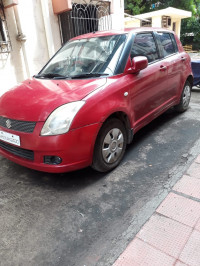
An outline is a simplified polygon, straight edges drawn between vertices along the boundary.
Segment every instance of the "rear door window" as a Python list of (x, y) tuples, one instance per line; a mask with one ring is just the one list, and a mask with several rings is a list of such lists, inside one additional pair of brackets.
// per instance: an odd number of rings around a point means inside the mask
[(170, 35), (175, 49), (175, 52), (178, 52), (178, 48), (175, 38), (174, 34), (171, 33)]
[(170, 33), (158, 32), (158, 38), (159, 38), (163, 53), (163, 55), (164, 57), (169, 56), (175, 53), (176, 52), (174, 44), (171, 38)]
[(131, 52), (131, 58), (135, 57), (136, 56), (146, 56), (148, 60), (149, 63), (151, 63), (159, 59), (159, 57), (156, 44), (152, 33), (141, 33), (137, 34), (134, 40), (134, 41)]

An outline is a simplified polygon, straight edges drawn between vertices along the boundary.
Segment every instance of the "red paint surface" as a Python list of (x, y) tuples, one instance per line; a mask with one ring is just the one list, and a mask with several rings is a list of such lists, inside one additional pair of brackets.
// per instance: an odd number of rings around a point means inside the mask
[[(7, 152), (0, 148), (0, 153), (15, 162), (34, 169), (50, 172), (62, 172), (74, 170), (91, 165), (95, 141), (100, 128), (103, 122), (111, 115), (116, 112), (122, 112), (127, 115), (131, 126), (135, 132), (172, 106), (178, 104), (184, 84), (190, 74), (192, 75), (189, 56), (184, 52), (179, 40), (177, 39), (179, 52), (173, 55), (149, 65), (148, 67), (136, 74), (128, 74), (127, 70), (131, 67), (130, 56), (123, 74), (105, 78), (70, 80), (53, 80), (37, 79), (33, 78), (22, 83), (4, 94), (0, 99), (0, 116), (12, 119), (37, 122), (37, 126), (32, 134), (16, 132), (0, 127), (0, 130), (6, 131), (20, 136), (21, 142), (21, 148), (33, 150), (35, 154), (35, 158), (34, 162), (22, 159)], [(43, 124), (52, 111), (64, 104), (80, 100), (87, 101), (75, 117), (68, 133), (62, 135), (41, 137), (40, 134)], [(60, 156), (63, 160), (62, 164), (58, 165), (45, 165), (43, 162), (43, 155), (53, 155)], [(76, 37), (76, 39), (94, 36), (99, 36), (125, 33), (113, 31), (114, 32), (99, 32), (95, 34), (91, 33), (86, 35)], [(184, 56), (188, 59), (183, 62), (180, 58)], [(125, 92), (128, 92), (128, 97), (123, 96)], [(164, 65), (167, 70), (160, 70)], [(142, 29), (135, 29), (136, 33)]]

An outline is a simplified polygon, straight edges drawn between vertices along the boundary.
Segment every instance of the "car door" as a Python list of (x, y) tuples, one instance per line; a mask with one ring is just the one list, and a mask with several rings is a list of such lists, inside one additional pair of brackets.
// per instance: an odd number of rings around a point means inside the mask
[(168, 74), (167, 80), (168, 80), (167, 84), (168, 84), (166, 92), (166, 100), (168, 101), (172, 101), (176, 99), (181, 83), (181, 75), (183, 68), (182, 70), (181, 56), (178, 51), (178, 48), (173, 34), (168, 32), (158, 32), (157, 34), (157, 38), (161, 49), (161, 53), (163, 58), (163, 63), (168, 66), (167, 67), (167, 76)]
[(161, 60), (159, 52), (158, 47), (155, 40), (155, 36), (153, 32), (143, 32), (137, 34), (134, 39), (133, 44), (131, 51), (131, 58), (138, 56), (146, 56), (148, 60), (148, 67), (137, 74), (132, 75), (129, 80), (130, 84), (129, 83), (131, 97), (132, 109), (134, 113), (134, 129), (136, 130), (140, 128), (146, 124), (150, 121), (162, 111), (163, 105), (166, 101), (166, 97), (165, 93), (167, 86), (167, 64)]

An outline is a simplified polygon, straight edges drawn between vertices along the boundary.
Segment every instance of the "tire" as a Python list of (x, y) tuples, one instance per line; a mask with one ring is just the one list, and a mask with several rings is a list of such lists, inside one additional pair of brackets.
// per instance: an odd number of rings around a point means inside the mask
[(190, 102), (191, 94), (191, 85), (189, 81), (186, 81), (185, 85), (184, 86), (183, 91), (181, 95), (181, 98), (179, 104), (175, 106), (175, 109), (176, 111), (181, 113), (187, 110)]
[(118, 119), (114, 118), (107, 120), (103, 125), (99, 132), (95, 145), (93, 159), (92, 168), (100, 172), (105, 172), (109, 171), (113, 169), (119, 164), (122, 159), (124, 155), (127, 143), (127, 133), (125, 127), (122, 122)]

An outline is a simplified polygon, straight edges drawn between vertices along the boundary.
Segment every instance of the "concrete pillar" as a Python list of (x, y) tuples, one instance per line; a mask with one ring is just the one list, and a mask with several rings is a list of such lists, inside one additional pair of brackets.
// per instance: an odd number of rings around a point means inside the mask
[(155, 16), (157, 17), (152, 17), (152, 27), (156, 27), (161, 28), (162, 26), (162, 17), (160, 16)]
[(182, 19), (176, 21), (176, 31), (175, 31), (178, 37), (180, 38), (181, 24), (181, 20)]
[(112, 0), (111, 3), (111, 8), (112, 24), (112, 29), (123, 29), (124, 27), (124, 0)]
[(45, 30), (45, 33), (47, 42), (49, 58), (51, 58), (54, 54), (56, 50), (55, 49), (54, 45), (52, 29), (50, 19), (49, 9), (48, 5), (48, 1), (41, 0), (42, 13)]

